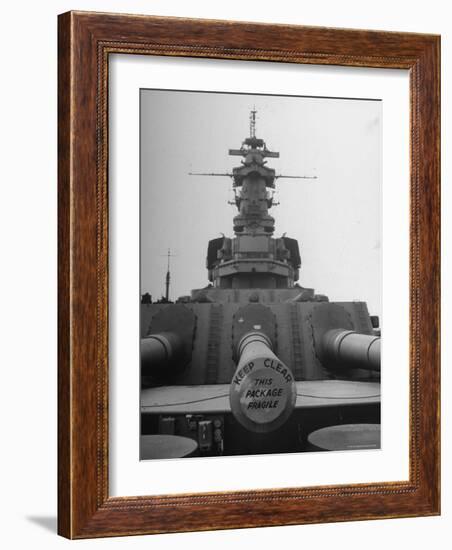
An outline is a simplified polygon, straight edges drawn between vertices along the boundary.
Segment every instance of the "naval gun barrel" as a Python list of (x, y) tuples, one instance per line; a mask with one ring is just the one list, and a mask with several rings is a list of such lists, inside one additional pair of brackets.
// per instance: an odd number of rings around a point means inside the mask
[(272, 345), (271, 341), (264, 333), (256, 331), (251, 331), (244, 335), (239, 342), (237, 346), (237, 355), (239, 359), (238, 364), (238, 368), (245, 365), (247, 363), (260, 357), (265, 357), (272, 360), (279, 361), (277, 357), (272, 350)]
[(175, 332), (162, 332), (157, 334), (151, 334), (141, 339), (141, 374), (147, 376), (164, 372), (167, 368), (176, 368), (181, 362), (185, 363), (185, 357), (183, 340)]
[(261, 331), (250, 331), (243, 336), (236, 347), (237, 367), (230, 386), (230, 398), (231, 410), (235, 418), (247, 429), (254, 432), (263, 433), (271, 431), (279, 427), (286, 422), (295, 407), (296, 397), (296, 385), (291, 369), (282, 362), (273, 351), (272, 343), (269, 337)]
[(379, 336), (372, 335), (360, 334), (350, 330), (337, 329), (333, 329), (326, 332), (322, 339), (322, 356), (328, 364), (337, 368), (345, 367), (358, 368), (374, 371), (380, 371), (380, 348), (381, 340)]

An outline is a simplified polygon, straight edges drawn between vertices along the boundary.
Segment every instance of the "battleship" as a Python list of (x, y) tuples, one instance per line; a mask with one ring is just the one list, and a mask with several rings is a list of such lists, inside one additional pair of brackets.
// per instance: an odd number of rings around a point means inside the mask
[(144, 459), (364, 449), (380, 448), (380, 330), (378, 317), (370, 314), (364, 301), (337, 302), (300, 284), (301, 257), (298, 239), (284, 235), (275, 238), (275, 219), (270, 213), (275, 205), (276, 183), (281, 179), (310, 177), (279, 174), (268, 165), (268, 159), (279, 158), (279, 153), (268, 149), (265, 141), (256, 135), (256, 109), (250, 112), (249, 135), (238, 149), (229, 149), (229, 156), (240, 157), (240, 164), (227, 173), (190, 173), (196, 177), (231, 177), (236, 213), (233, 219), (233, 236), (213, 238), (208, 242), (206, 260), (209, 284), (171, 302), (169, 297), (170, 275), (169, 253), (164, 297), (154, 303), (149, 293), (141, 296), (141, 421), (140, 458)]

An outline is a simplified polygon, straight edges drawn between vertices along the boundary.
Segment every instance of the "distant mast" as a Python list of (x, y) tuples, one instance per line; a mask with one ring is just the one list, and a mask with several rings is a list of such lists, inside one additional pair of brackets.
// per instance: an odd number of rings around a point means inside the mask
[(171, 256), (170, 248), (168, 248), (167, 255), (167, 270), (165, 282), (165, 298), (166, 302), (169, 302), (169, 296), (170, 278), (171, 280), (170, 273), (170, 259), (172, 255)]

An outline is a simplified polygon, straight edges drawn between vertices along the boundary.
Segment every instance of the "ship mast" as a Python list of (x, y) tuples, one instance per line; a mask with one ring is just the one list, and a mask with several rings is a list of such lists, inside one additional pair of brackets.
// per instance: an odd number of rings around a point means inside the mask
[(170, 258), (175, 256), (175, 254), (171, 254), (171, 250), (168, 247), (167, 254), (164, 255), (167, 257), (167, 270), (165, 278), (165, 296), (164, 298), (166, 302), (169, 302), (169, 293), (171, 277), (170, 272)]
[(255, 137), (256, 120), (256, 116), (257, 112), (255, 108), (255, 106), (252, 111), (250, 113), (250, 137)]

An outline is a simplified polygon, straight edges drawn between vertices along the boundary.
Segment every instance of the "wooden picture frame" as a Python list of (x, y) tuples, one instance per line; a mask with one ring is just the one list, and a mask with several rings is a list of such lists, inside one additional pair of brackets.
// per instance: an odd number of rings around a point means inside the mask
[[(59, 304), (58, 343), (58, 533), (68, 538), (79, 538), (250, 527), (432, 515), (440, 514), (440, 380), (439, 367), (440, 141), (440, 38), (434, 35), (355, 30), (83, 12), (69, 12), (59, 16), (58, 109), (58, 206), (59, 210), (58, 279)], [(195, 494), (173, 494), (145, 497), (109, 497), (108, 483), (108, 68), (110, 53), (248, 60), (362, 67), (408, 69), (410, 76), (410, 169), (410, 448), (408, 481)]]

